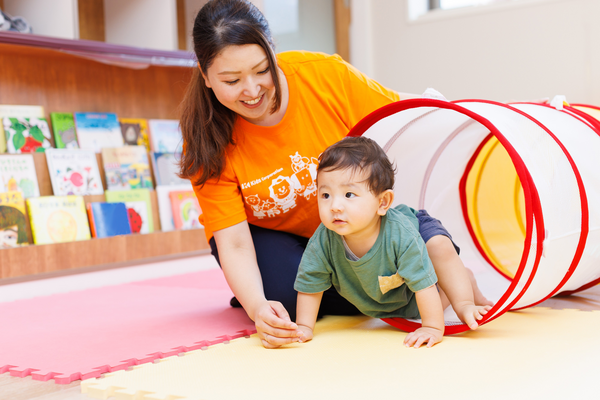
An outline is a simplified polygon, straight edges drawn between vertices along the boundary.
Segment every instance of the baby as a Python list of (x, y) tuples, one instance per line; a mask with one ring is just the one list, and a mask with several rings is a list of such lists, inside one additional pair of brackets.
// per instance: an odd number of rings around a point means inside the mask
[(386, 155), (375, 141), (363, 137), (345, 139), (327, 148), (320, 157), (317, 177), (319, 214), (322, 223), (310, 240), (302, 258), (294, 287), (298, 291), (297, 316), (296, 323), (303, 334), (301, 342), (311, 341), (323, 292), (333, 285), (339, 293), (353, 304), (364, 314), (378, 318), (400, 317), (421, 319), (423, 326), (406, 336), (405, 345), (417, 348), (424, 344), (430, 347), (442, 340), (445, 328), (443, 310), (451, 304), (459, 318), (472, 329), (477, 329), (478, 323), (491, 307), (492, 303), (486, 299), (478, 289), (473, 274), (463, 265), (450, 235), (437, 219), (430, 217), (425, 210), (415, 211), (404, 204), (391, 208), (393, 201), (394, 169)]

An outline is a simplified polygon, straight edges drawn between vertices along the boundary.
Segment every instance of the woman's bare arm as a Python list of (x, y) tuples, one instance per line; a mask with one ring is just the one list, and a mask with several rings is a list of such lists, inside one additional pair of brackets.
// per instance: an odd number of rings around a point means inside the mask
[(245, 310), (248, 315), (254, 322), (259, 336), (264, 346), (269, 348), (278, 347), (285, 344), (296, 342), (301, 334), (296, 324), (291, 321), (288, 313), (280, 302), (270, 301), (265, 297), (260, 272), (258, 266), (252, 238), (247, 221), (244, 221), (233, 226), (213, 232), (218, 251), (221, 266), (227, 281), (234, 294)]

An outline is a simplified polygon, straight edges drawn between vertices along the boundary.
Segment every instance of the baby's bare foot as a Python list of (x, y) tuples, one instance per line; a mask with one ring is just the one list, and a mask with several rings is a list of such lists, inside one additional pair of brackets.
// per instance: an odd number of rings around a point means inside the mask
[(479, 326), (477, 321), (481, 320), (486, 313), (491, 309), (491, 305), (487, 305), (481, 306), (473, 304), (465, 304), (467, 305), (460, 306), (455, 309), (456, 313), (462, 322), (466, 324), (470, 329), (475, 330)]

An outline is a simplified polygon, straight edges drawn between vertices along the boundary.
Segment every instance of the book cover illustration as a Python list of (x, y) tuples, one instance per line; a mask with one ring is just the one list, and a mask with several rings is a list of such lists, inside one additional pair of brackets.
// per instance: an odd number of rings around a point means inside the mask
[(74, 149), (49, 149), (46, 153), (46, 158), (52, 186), (53, 192), (55, 196), (77, 195), (88, 195), (103, 194), (104, 192), (96, 156), (94, 152), (90, 150)]
[(115, 203), (93, 202), (87, 204), (87, 210), (90, 222), (93, 237), (101, 238), (122, 235), (131, 234), (131, 230), (128, 217), (127, 209), (124, 203)]
[(177, 174), (179, 170), (178, 162), (180, 154), (172, 153), (149, 152), (157, 185), (169, 185), (184, 184), (190, 181), (189, 180), (178, 177)]
[(4, 131), (3, 124), (1, 121), (4, 117), (13, 117), (20, 118), (18, 117), (29, 118), (43, 118), (45, 115), (43, 106), (27, 105), (10, 105), (2, 104), (0, 106), (0, 153), (4, 153), (7, 151), (5, 134)]
[(30, 239), (28, 234), (25, 205), (21, 192), (13, 191), (10, 192), (0, 193), (0, 249), (3, 249), (29, 245)]
[(175, 191), (189, 191), (194, 189), (188, 180), (187, 184), (177, 185), (160, 185), (156, 187), (156, 192), (158, 204), (160, 224), (161, 226), (161, 231), (171, 231), (175, 230), (173, 214), (169, 193)]
[(148, 125), (146, 119), (136, 118), (121, 118), (119, 120), (121, 125), (121, 129), (124, 141), (126, 145), (140, 145), (145, 147), (146, 151), (150, 151), (150, 145), (148, 131)]
[(154, 231), (154, 221), (152, 211), (152, 207), (150, 191), (147, 189), (132, 189), (130, 190), (120, 190), (116, 191), (112, 190), (107, 190), (105, 193), (106, 201), (110, 203), (119, 202), (125, 203), (128, 213), (132, 233), (150, 233)]
[(121, 190), (143, 188), (153, 189), (153, 182), (148, 161), (148, 156), (144, 146), (126, 146), (122, 147), (102, 148), (102, 159), (107, 182), (108, 190)]
[(43, 152), (47, 149), (52, 147), (52, 141), (50, 131), (47, 122), (45, 118), (25, 118), (6, 117), (2, 118), (6, 142), (7, 152), (13, 154)]
[(151, 151), (160, 152), (182, 153), (182, 135), (180, 129), (178, 120), (160, 119), (150, 119), (148, 121), (150, 132)]
[(72, 113), (62, 113), (52, 112), (50, 115), (56, 148), (63, 149), (63, 148), (70, 149), (78, 149), (79, 147), (76, 134), (74, 117)]
[(201, 214), (201, 210), (197, 199), (193, 190), (188, 190), (186, 191), (171, 191), (169, 194), (172, 208), (174, 228), (178, 230), (183, 230), (201, 228), (198, 218)]
[(116, 114), (112, 113), (88, 113), (78, 112), (74, 113), (76, 130), (80, 149), (85, 149), (92, 150), (97, 153), (100, 153), (102, 148), (107, 147), (119, 147), (124, 145), (121, 129)]
[(82, 196), (41, 196), (43, 197), (29, 198), (26, 201), (33, 237), (34, 244), (46, 244), (86, 240), (91, 238), (86, 210)]
[(17, 191), (22, 193), (23, 198), (36, 197), (40, 196), (39, 186), (35, 169), (34, 160), (32, 154), (23, 154), (21, 155), (3, 155), (0, 159), (0, 192)]

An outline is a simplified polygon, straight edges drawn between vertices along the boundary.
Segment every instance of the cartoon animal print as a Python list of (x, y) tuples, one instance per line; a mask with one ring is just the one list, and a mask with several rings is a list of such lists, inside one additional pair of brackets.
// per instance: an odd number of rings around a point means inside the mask
[(246, 196), (245, 199), (247, 204), (252, 208), (254, 216), (262, 220), (265, 216), (265, 214), (262, 210), (261, 200), (258, 195), (254, 195)]
[(279, 175), (276, 179), (273, 180), (271, 185), (269, 189), (271, 197), (277, 205), (284, 213), (288, 211), (296, 206), (295, 199), (296, 199), (296, 195), (293, 184), (290, 178)]
[(262, 211), (264, 211), (265, 212), (267, 217), (273, 217), (281, 213), (281, 211), (277, 206), (277, 205), (273, 199), (266, 199), (262, 204)]
[(290, 156), (292, 163), (292, 167), (294, 174), (292, 178), (295, 188), (296, 193), (304, 197), (308, 200), (312, 195), (316, 195), (317, 188), (315, 180), (318, 163), (318, 160), (314, 157), (309, 160), (307, 157), (301, 157), (297, 151), (294, 156)]

